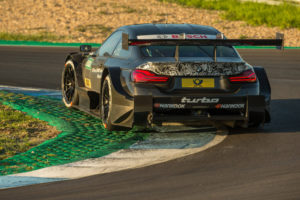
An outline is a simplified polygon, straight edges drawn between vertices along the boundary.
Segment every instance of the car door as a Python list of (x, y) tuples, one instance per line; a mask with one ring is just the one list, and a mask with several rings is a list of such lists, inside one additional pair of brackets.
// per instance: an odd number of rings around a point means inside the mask
[(88, 58), (91, 60), (90, 66), (91, 64), (89, 78), (91, 83), (90, 85), (92, 90), (96, 92), (99, 92), (101, 88), (101, 80), (102, 74), (104, 70), (104, 66), (106, 61), (112, 57), (113, 52), (122, 36), (122, 32), (121, 31), (117, 31), (112, 34), (101, 46), (96, 53), (96, 57), (92, 58)]

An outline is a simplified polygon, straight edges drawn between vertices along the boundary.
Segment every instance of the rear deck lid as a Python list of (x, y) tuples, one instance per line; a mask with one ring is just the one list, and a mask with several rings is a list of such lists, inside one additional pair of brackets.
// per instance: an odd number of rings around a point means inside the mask
[(137, 67), (137, 69), (145, 70), (150, 71), (158, 75), (167, 76), (190, 76), (194, 77), (201, 76), (221, 76), (226, 75), (226, 76), (239, 74), (251, 68), (251, 66), (244, 62), (191, 62), (147, 62)]

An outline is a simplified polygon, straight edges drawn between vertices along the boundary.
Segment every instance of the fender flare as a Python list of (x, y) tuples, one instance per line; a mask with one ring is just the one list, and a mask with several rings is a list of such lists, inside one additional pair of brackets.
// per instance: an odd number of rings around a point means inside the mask
[(66, 57), (65, 62), (68, 62), (66, 61), (71, 60), (73, 62), (75, 69), (76, 73), (77, 83), (79, 87), (84, 87), (84, 83), (82, 73), (81, 64), (84, 59), (84, 57), (81, 53), (73, 52), (71, 53)]
[(256, 67), (253, 67), (255, 72), (258, 79), (259, 85), (259, 95), (261, 95), (265, 96), (266, 107), (265, 114), (265, 122), (268, 123), (271, 121), (270, 107), (271, 97), (271, 88), (267, 74), (264, 68), (259, 66), (254, 66)]
[[(109, 75), (111, 79), (113, 87), (115, 91), (129, 99), (133, 99), (123, 88), (122, 84), (121, 83), (121, 71), (120, 67), (108, 67), (110, 68), (105, 68), (103, 72), (102, 79), (107, 75)], [(101, 82), (101, 88), (102, 86), (102, 80)], [(106, 74), (105, 72), (106, 70)]]
[(134, 110), (134, 102), (133, 97), (128, 94), (124, 89), (121, 83), (121, 71), (120, 67), (110, 67), (104, 69), (102, 74), (101, 87), (106, 76), (109, 76), (111, 80), (112, 86), (112, 94), (114, 97), (113, 102), (115, 102), (115, 107), (118, 111), (119, 112), (114, 112), (114, 114), (112, 114), (112, 124), (116, 126), (131, 128), (132, 128), (133, 124), (134, 116), (133, 114)]

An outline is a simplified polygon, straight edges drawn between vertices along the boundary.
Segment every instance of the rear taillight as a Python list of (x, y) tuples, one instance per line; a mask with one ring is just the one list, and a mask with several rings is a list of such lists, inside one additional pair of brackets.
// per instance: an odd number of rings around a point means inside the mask
[(144, 70), (137, 69), (132, 72), (132, 80), (137, 83), (164, 83), (168, 81), (169, 79), (169, 77), (163, 76), (159, 76), (156, 74), (152, 72)]
[(248, 70), (247, 70), (240, 74), (236, 76), (233, 76), (229, 77), (230, 82), (234, 83), (245, 82), (256, 82), (257, 78), (255, 72), (254, 72), (250, 69)]

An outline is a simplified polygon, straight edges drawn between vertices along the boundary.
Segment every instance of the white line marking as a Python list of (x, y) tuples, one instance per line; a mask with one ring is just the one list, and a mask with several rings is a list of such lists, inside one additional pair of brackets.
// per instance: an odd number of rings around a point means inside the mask
[(129, 169), (139, 168), (156, 164), (165, 162), (182, 157), (203, 151), (216, 145), (222, 142), (227, 136), (227, 132), (223, 132), (222, 134), (218, 135), (210, 142), (203, 146), (198, 148), (182, 149), (127, 149), (118, 151), (106, 156), (98, 158), (90, 159), (63, 165), (45, 168), (30, 172), (16, 174), (13, 176), (29, 176), (33, 177), (54, 178), (67, 178), (69, 179), (80, 178), (93, 175), (114, 172)]
[(14, 187), (19, 187), (27, 185), (37, 184), (50, 182), (66, 180), (67, 179), (53, 178), (46, 178), (32, 177), (10, 176), (3, 176), (5, 177), (0, 177), (0, 189), (2, 189)]

